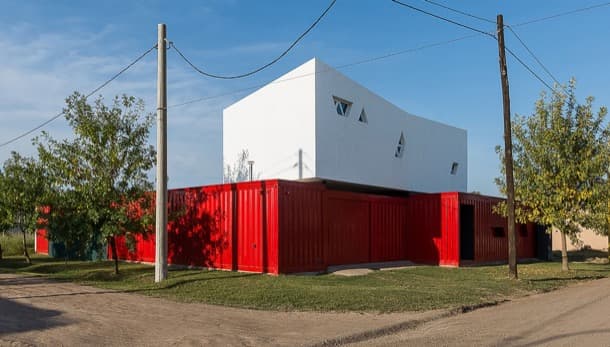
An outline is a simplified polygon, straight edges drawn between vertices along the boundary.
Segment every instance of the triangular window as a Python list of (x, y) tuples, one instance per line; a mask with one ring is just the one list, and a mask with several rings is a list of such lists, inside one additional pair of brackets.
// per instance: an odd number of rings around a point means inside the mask
[(396, 158), (401, 158), (403, 155), (405, 148), (405, 139), (404, 134), (405, 133), (401, 132), (400, 136), (396, 150), (395, 155)]
[(335, 109), (338, 115), (346, 117), (348, 116), (352, 103), (346, 100), (333, 96), (333, 98)]
[(458, 170), (459, 164), (460, 163), (454, 162), (453, 161), (451, 168), (450, 174), (452, 175), (456, 175)]
[(364, 108), (363, 108), (360, 114), (358, 121), (364, 123), (368, 123), (368, 119), (365, 111)]

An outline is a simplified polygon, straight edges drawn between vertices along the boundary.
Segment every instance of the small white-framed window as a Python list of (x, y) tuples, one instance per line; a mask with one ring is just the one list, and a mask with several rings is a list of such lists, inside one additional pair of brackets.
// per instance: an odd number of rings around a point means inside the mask
[(335, 108), (336, 111), (338, 115), (346, 117), (348, 116), (351, 108), (352, 103), (344, 99), (334, 96), (333, 95), (333, 100)]
[(396, 148), (395, 155), (396, 158), (402, 158), (403, 154), (405, 150), (405, 139), (404, 134), (405, 133), (401, 132), (399, 140)]
[(365, 108), (363, 108), (359, 116), (358, 121), (362, 123), (368, 123), (368, 118), (366, 113), (364, 109)]
[(451, 166), (450, 174), (452, 175), (456, 175), (458, 171), (459, 165), (459, 163), (457, 162), (453, 162)]

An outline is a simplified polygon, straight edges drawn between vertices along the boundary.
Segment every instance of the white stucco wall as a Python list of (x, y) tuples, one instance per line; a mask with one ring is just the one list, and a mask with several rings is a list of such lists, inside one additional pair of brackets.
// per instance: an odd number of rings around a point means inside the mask
[(223, 168), (228, 164), (233, 166), (239, 153), (244, 149), (249, 150), (250, 159), (255, 161), (253, 172), (260, 175), (260, 179), (276, 178), (289, 179), (298, 179), (298, 167), (292, 167), (298, 160), (298, 152), (301, 148), (304, 153), (304, 162), (308, 168), (303, 170), (304, 179), (314, 177), (315, 169), (315, 131), (314, 127), (315, 103), (314, 61), (309, 61), (241, 100), (223, 110)]
[[(298, 167), (290, 167), (298, 162), (298, 149), (303, 149), (303, 178), (320, 178), (367, 185), (424, 192), (467, 191), (467, 136), (464, 130), (412, 115), (407, 113), (316, 59), (312, 59), (289, 73), (279, 78), (276, 83), (270, 84), (225, 109), (223, 113), (223, 149), (224, 165), (234, 163), (242, 149), (249, 149), (251, 159), (255, 161), (254, 170), (262, 179), (271, 178), (298, 179)], [(333, 96), (352, 102), (350, 112), (346, 118), (336, 113)], [(405, 138), (405, 150), (402, 158), (395, 158), (395, 153), (402, 130)], [(363, 107), (367, 115), (367, 123), (358, 122), (358, 118)], [(450, 174), (453, 161), (460, 165), (455, 175)]]
[[(316, 64), (316, 138), (317, 177), (370, 185), (425, 192), (458, 191), (467, 191), (467, 131), (409, 114), (318, 60)], [(347, 117), (339, 116), (334, 108), (333, 96), (352, 102), (350, 113)], [(405, 138), (405, 151), (402, 157), (396, 159), (395, 152), (402, 131)], [(367, 124), (357, 121), (363, 108), (367, 116)], [(450, 174), (452, 162), (458, 162), (458, 169), (455, 175)]]

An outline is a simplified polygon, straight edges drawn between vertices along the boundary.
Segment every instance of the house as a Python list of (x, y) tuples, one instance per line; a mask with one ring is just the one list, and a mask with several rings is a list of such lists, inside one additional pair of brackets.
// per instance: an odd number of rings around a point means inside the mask
[(316, 179), (419, 192), (467, 191), (467, 135), (465, 130), (409, 114), (319, 60), (314, 58), (223, 110), (223, 149), (224, 165), (231, 164), (242, 150), (247, 150), (254, 163), (253, 172), (261, 179)]
[[(248, 150), (257, 177), (255, 181), (175, 189), (168, 191), (169, 212), (178, 217), (168, 222), (168, 260), (171, 264), (265, 273), (325, 272), (330, 266), (407, 260), (419, 263), (452, 266), (504, 261), (507, 257), (507, 220), (493, 212), (493, 208), (501, 199), (467, 193), (467, 131), (409, 114), (351, 80), (317, 59), (313, 59), (225, 109), (223, 113), (223, 157), (227, 165), (244, 150)], [(518, 257), (547, 259), (549, 238), (540, 227), (529, 223), (518, 226)], [(138, 236), (136, 248), (130, 251), (122, 238), (117, 241), (119, 258), (132, 261), (154, 262), (156, 241), (152, 237)], [(42, 231), (37, 238), (40, 250), (49, 252)]]

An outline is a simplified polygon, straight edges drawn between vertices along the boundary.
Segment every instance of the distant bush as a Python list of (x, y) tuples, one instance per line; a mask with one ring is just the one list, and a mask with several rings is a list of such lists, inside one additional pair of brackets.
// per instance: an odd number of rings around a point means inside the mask
[[(10, 256), (21, 255), (23, 254), (22, 243), (22, 233), (6, 232), (8, 233), (0, 233), (0, 245), (2, 249), (3, 256)], [(34, 247), (34, 235), (29, 233), (26, 236), (26, 244), (30, 253), (33, 253)]]

